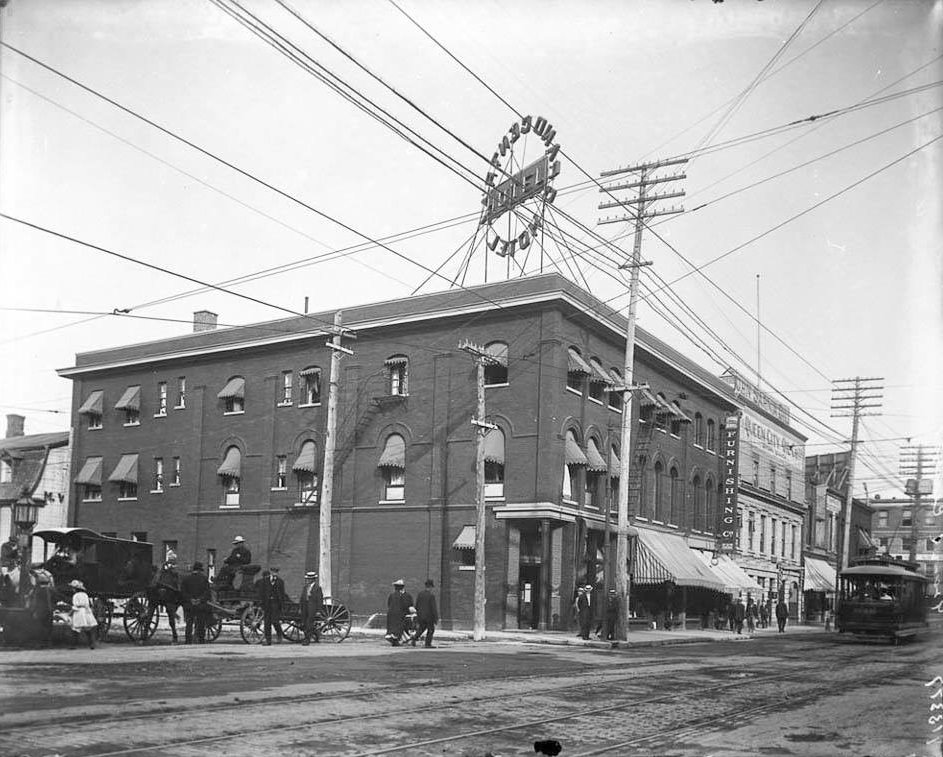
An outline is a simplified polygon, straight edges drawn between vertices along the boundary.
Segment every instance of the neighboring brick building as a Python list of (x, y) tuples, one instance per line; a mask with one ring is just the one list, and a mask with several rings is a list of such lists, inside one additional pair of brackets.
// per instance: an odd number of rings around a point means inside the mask
[(938, 576), (940, 564), (943, 559), (943, 501), (929, 496), (924, 496), (918, 509), (912, 497), (898, 498), (884, 498), (878, 495), (869, 501), (873, 515), (871, 519), (871, 535), (879, 551), (900, 559), (909, 560), (912, 541), (915, 548), (915, 556), (921, 572), (928, 576)]
[[(573, 586), (601, 578), (607, 492), (617, 485), (621, 398), (611, 387), (621, 381), (625, 320), (591, 295), (555, 273), (344, 309), (343, 324), (357, 334), (341, 363), (333, 510), (333, 594), (360, 616), (383, 610), (391, 581), (401, 577), (415, 590), (427, 576), (435, 580), (446, 625), (471, 625), (474, 573), (475, 471), (475, 363), (457, 347), (464, 339), (486, 347), (498, 360), (486, 373), (487, 419), (499, 427), (486, 438), (488, 627), (551, 627), (568, 625)], [(75, 499), (69, 522), (127, 538), (136, 535), (180, 556), (219, 565), (235, 535), (245, 536), (257, 563), (279, 565), (292, 593), (299, 591), (303, 572), (318, 563), (318, 508), (330, 357), (325, 342), (333, 311), (218, 331), (203, 312), (200, 331), (175, 338), (79, 354), (75, 366), (59, 372), (73, 381)], [(635, 395), (630, 509), (636, 514), (634, 596), (643, 598), (636, 609), (656, 612), (663, 603), (701, 613), (721, 600), (712, 590), (730, 588), (707, 567), (715, 542), (720, 480), (719, 430), (738, 407), (725, 384), (646, 332), (639, 330), (634, 378), (650, 388)], [(667, 575), (664, 550), (677, 552), (685, 562), (684, 575)]]

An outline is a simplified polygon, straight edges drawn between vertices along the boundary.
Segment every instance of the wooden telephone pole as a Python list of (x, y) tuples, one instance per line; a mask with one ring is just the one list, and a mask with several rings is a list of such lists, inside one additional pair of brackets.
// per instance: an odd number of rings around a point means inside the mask
[(912, 562), (916, 561), (917, 547), (918, 523), (922, 515), (921, 510), (923, 506), (922, 501), (923, 496), (932, 494), (932, 478), (936, 472), (936, 464), (938, 460), (938, 452), (927, 445), (920, 444), (903, 447), (901, 451), (900, 462), (900, 471), (902, 475), (915, 477), (906, 479), (906, 494), (912, 496), (914, 505), (912, 515), (909, 552), (908, 559)]
[(638, 173), (638, 181), (618, 184), (600, 190), (608, 194), (625, 189), (638, 189), (637, 199), (599, 203), (599, 209), (636, 206), (633, 214), (599, 219), (599, 225), (635, 220), (635, 233), (631, 260), (619, 267), (630, 269), (629, 300), (626, 330), (626, 341), (623, 373), (625, 386), (612, 388), (622, 393), (623, 401), (621, 425), (620, 460), (620, 484), (618, 490), (617, 546), (615, 572), (619, 611), (615, 637), (624, 641), (628, 625), (629, 601), (631, 591), (628, 561), (628, 532), (629, 528), (628, 499), (631, 462), (632, 392), (636, 388), (633, 383), (635, 332), (640, 268), (651, 263), (641, 261), (642, 234), (646, 220), (658, 216), (683, 212), (683, 208), (660, 210), (649, 209), (654, 202), (684, 195), (683, 191), (648, 194), (648, 188), (655, 184), (687, 178), (684, 173), (665, 177), (656, 177), (651, 174), (658, 169), (668, 166), (685, 164), (687, 159), (677, 159), (639, 165), (602, 172), (601, 177), (606, 178), (627, 173)]

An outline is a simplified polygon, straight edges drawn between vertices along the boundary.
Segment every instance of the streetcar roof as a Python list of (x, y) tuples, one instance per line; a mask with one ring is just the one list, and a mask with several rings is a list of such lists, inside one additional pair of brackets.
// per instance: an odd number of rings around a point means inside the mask
[(865, 577), (869, 576), (886, 577), (897, 577), (926, 582), (928, 581), (927, 577), (899, 566), (891, 565), (860, 565), (848, 568), (842, 571), (840, 575), (844, 577)]

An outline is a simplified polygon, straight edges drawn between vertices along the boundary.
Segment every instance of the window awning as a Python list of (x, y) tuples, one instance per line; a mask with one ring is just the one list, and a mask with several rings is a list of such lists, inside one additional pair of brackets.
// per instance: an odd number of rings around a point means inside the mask
[(460, 533), (453, 543), (451, 548), (458, 549), (475, 549), (476, 535), (476, 527), (473, 525), (465, 525)]
[[(697, 554), (725, 586), (726, 593), (736, 596), (741, 593), (750, 593), (757, 597), (763, 592), (763, 588), (752, 578), (743, 571), (741, 567), (728, 556), (723, 554), (714, 555), (710, 552), (696, 551)], [(712, 566), (712, 560), (716, 560), (717, 564)]]
[(228, 449), (223, 462), (217, 470), (217, 475), (232, 478), (240, 478), (241, 470), (241, 453), (238, 447), (233, 446)]
[(589, 375), (594, 374), (592, 369), (575, 349), (571, 347), (568, 350), (568, 373), (579, 373)]
[(313, 441), (306, 441), (302, 446), (300, 453), (293, 465), (292, 470), (296, 472), (311, 473), (315, 473), (316, 469), (316, 461), (315, 456), (316, 448)]
[(658, 395), (655, 395), (655, 399), (656, 405), (655, 414), (659, 416), (667, 415), (676, 416), (677, 412), (676, 408), (664, 398)]
[(122, 410), (140, 410), (140, 386), (129, 386), (115, 405), (115, 409)]
[(614, 448), (611, 452), (609, 471), (611, 478), (620, 478), (621, 472), (621, 462)]
[(82, 467), (78, 475), (75, 477), (74, 482), (78, 484), (91, 485), (100, 487), (102, 484), (102, 479), (103, 457), (88, 457)]
[(639, 527), (636, 530), (638, 534), (636, 557), (635, 582), (642, 584), (654, 584), (671, 581), (680, 586), (700, 587), (718, 591), (725, 591), (724, 584), (717, 576), (695, 553), (680, 536)]
[(320, 368), (316, 367), (307, 367), (299, 372), (299, 376), (305, 377), (321, 373), (320, 372)]
[(78, 411), (78, 415), (103, 415), (103, 390), (97, 390), (90, 393)]
[(395, 434), (388, 437), (382, 454), (378, 463), (378, 467), (383, 467), (396, 468), (405, 470), (405, 440), (400, 436)]
[(565, 463), (568, 465), (579, 465), (586, 466), (589, 462), (577, 443), (572, 433), (568, 432), (565, 439)]
[(693, 423), (692, 419), (680, 409), (679, 403), (671, 403), (670, 408), (672, 413), (679, 422), (684, 423)]
[(859, 543), (862, 547), (871, 548), (876, 548), (879, 546), (872, 538), (872, 537), (859, 527), (858, 530), (858, 539)]
[(243, 399), (245, 391), (245, 380), (241, 377), (236, 377), (229, 380), (225, 387), (216, 395), (220, 399), (227, 399), (236, 398)]
[(659, 402), (653, 393), (648, 389), (643, 387), (639, 391), (639, 397), (640, 407), (643, 408), (658, 406)]
[(829, 592), (835, 592), (835, 576), (836, 572), (834, 568), (824, 561), (813, 557), (806, 557), (804, 568), (804, 587), (806, 591)]
[(594, 439), (588, 439), (586, 446), (587, 470), (591, 472), (603, 472), (607, 471), (607, 466), (605, 461), (602, 457), (596, 444)]
[(505, 438), (503, 432), (499, 429), (493, 429), (488, 432), (484, 439), (484, 461), (504, 465), (505, 461)]
[(126, 454), (121, 457), (118, 463), (109, 477), (109, 482), (122, 482), (136, 484), (138, 480), (138, 454)]
[(404, 365), (408, 363), (408, 357), (401, 355), (391, 357), (384, 361), (384, 364), (388, 366)]
[(601, 383), (611, 387), (614, 383), (611, 377), (603, 368), (597, 359), (591, 359), (590, 364), (592, 371), (590, 378), (590, 383)]
[(484, 352), (499, 365), (506, 368), (508, 365), (508, 344), (501, 342), (496, 342), (485, 346)]

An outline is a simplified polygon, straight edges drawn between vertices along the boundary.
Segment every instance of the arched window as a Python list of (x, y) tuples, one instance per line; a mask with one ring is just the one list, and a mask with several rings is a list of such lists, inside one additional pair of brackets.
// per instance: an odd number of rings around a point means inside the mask
[(573, 430), (568, 430), (565, 435), (563, 483), (563, 499), (572, 501), (576, 499), (576, 495), (579, 491), (580, 475), (580, 469), (587, 465), (587, 458), (580, 447)]
[(658, 520), (662, 518), (664, 494), (663, 489), (663, 466), (661, 461), (657, 461), (654, 466), (653, 471), (653, 490), (652, 513), (653, 519)]
[(692, 480), (693, 510), (693, 527), (698, 530), (705, 530), (706, 515), (703, 511), (703, 494), (700, 477), (696, 474)]
[(609, 374), (605, 371), (599, 359), (594, 357), (590, 361), (590, 366), (592, 370), (589, 379), (589, 397), (601, 404), (608, 389), (613, 383), (612, 379)]
[[(646, 485), (649, 473), (646, 469), (647, 461), (644, 456), (639, 456), (637, 462), (639, 469), (638, 479), (639, 483), (638, 502), (638, 513), (640, 517), (649, 518), (651, 516), (648, 498), (648, 493), (652, 488)], [(632, 480), (630, 475), (630, 481)]]
[[(614, 512), (618, 512), (619, 494), (619, 486), (621, 475), (621, 463), (616, 446), (612, 445), (610, 449), (609, 458), (609, 475), (610, 479), (609, 504), (610, 510)], [(630, 501), (629, 506), (631, 511), (632, 504)]]
[(315, 405), (321, 403), (321, 368), (314, 366), (310, 366), (303, 369), (299, 374), (301, 382), (301, 405)]
[(405, 501), (405, 472), (406, 468), (405, 441), (400, 434), (391, 434), (386, 440), (378, 465), (382, 472), (384, 484), (383, 499), (387, 501)]
[(707, 419), (707, 432), (706, 449), (709, 451), (716, 451), (716, 445), (717, 445), (715, 421), (712, 419)]
[(705, 528), (706, 531), (713, 533), (716, 529), (717, 514), (716, 505), (718, 492), (713, 480), (708, 476), (705, 483), (705, 506), (707, 522)]
[(489, 430), (484, 440), (484, 458), (485, 496), (491, 498), (504, 498), (505, 468), (505, 436), (501, 428)]
[(223, 489), (223, 505), (227, 507), (238, 507), (240, 503), (241, 451), (237, 446), (233, 445), (227, 449), (222, 463), (217, 470), (217, 474), (221, 478)]
[(677, 524), (680, 513), (680, 507), (681, 485), (677, 468), (672, 466), (669, 473), (670, 481), (670, 503), (667, 522), (673, 524)]
[(608, 472), (606, 461), (602, 458), (597, 441), (590, 437), (586, 443), (586, 450), (587, 464), (584, 476), (584, 505), (599, 509), (605, 481), (604, 477)]
[(700, 412), (696, 412), (694, 418), (694, 445), (704, 447), (704, 419)]
[(223, 400), (225, 413), (243, 413), (245, 405), (245, 379), (240, 376), (235, 376), (230, 378), (226, 385), (217, 395), (219, 399)]
[(300, 452), (292, 467), (297, 479), (299, 497), (298, 501), (303, 504), (310, 505), (317, 503), (318, 499), (317, 450), (314, 440), (306, 440), (302, 445)]
[(392, 396), (407, 396), (408, 392), (408, 358), (404, 355), (393, 355), (385, 361), (388, 371), (389, 394)]
[(499, 386), (508, 384), (508, 346), (505, 342), (496, 341), (485, 345), (484, 352), (492, 359), (485, 363), (484, 372), (484, 382), (486, 386)]

